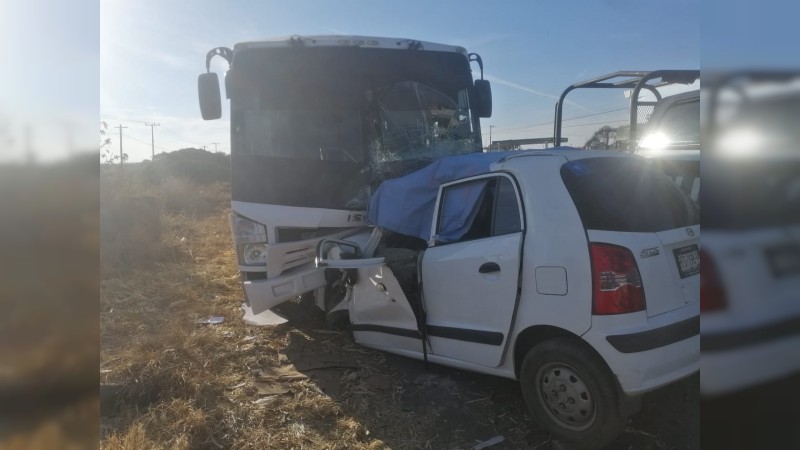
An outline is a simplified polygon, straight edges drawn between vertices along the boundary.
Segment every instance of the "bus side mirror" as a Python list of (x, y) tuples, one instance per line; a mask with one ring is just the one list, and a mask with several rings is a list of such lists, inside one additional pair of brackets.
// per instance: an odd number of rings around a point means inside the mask
[(489, 118), (492, 114), (492, 98), (490, 82), (487, 80), (479, 79), (475, 81), (475, 86), (477, 105), (478, 116), (482, 118)]
[(231, 99), (231, 93), (233, 90), (232, 86), (233, 84), (233, 78), (231, 75), (231, 70), (228, 70), (225, 75), (224, 79), (225, 91), (226, 95), (225, 98), (227, 99)]
[(219, 119), (221, 116), (221, 100), (219, 82), (217, 74), (212, 72), (200, 74), (198, 80), (198, 90), (199, 100), (202, 118), (205, 120)]

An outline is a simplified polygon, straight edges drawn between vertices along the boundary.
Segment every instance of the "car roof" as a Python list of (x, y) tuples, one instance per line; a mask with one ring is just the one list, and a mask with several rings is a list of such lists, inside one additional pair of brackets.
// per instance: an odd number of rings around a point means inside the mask
[(637, 158), (639, 157), (630, 153), (613, 150), (589, 150), (570, 147), (556, 147), (551, 149), (529, 150), (522, 150), (517, 154), (510, 155), (498, 161), (498, 163), (505, 163), (517, 158), (521, 158), (547, 156), (559, 156), (571, 161), (589, 158), (607, 157), (624, 158)]

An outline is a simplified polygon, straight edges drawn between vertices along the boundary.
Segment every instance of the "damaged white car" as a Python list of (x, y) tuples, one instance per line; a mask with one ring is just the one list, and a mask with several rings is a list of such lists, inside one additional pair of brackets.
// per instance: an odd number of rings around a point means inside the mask
[[(331, 236), (266, 247), (267, 280), (244, 282), (249, 304), (255, 314), (305, 291), (316, 289), (317, 302), (333, 322), (346, 319), (358, 344), (457, 368), (520, 380), (525, 399), (535, 417), (554, 434), (571, 441), (602, 445), (613, 439), (636, 408), (636, 396), (695, 373), (699, 366), (699, 214), (695, 203), (646, 160), (614, 152), (555, 149), (548, 151), (473, 154), (443, 158), (407, 176), (385, 181), (371, 199), (368, 221), (375, 226), (353, 229)], [(234, 218), (235, 233), (246, 223), (263, 233), (263, 226), (238, 216)]]

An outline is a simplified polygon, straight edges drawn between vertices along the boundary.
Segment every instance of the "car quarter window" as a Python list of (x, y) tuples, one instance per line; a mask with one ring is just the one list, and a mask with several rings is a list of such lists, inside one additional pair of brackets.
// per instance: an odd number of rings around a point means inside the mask
[(498, 185), (496, 200), (492, 235), (494, 236), (521, 231), (520, 213), (517, 199), (516, 190), (511, 180), (505, 177), (501, 177), (497, 179)]
[(462, 242), (521, 231), (520, 215), (515, 186), (511, 180), (502, 176), (467, 181), (449, 186), (443, 190), (442, 199), (437, 227), (438, 243)]

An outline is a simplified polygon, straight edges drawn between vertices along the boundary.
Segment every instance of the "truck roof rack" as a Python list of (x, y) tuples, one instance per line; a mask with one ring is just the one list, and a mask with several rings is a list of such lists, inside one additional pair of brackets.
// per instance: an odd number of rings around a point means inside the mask
[[(655, 106), (662, 97), (657, 88), (674, 84), (693, 84), (700, 76), (700, 70), (657, 70), (655, 71), (620, 71), (598, 77), (571, 85), (564, 90), (555, 106), (554, 135), (554, 146), (560, 146), (562, 141), (562, 122), (563, 104), (568, 93), (576, 89), (597, 88), (632, 89), (630, 115), (630, 140), (635, 142), (639, 106)], [(654, 94), (656, 101), (640, 101), (638, 97), (643, 88)]]
[(782, 69), (745, 69), (741, 70), (726, 71), (722, 70), (707, 72), (703, 75), (704, 86), (708, 87), (708, 105), (706, 117), (708, 126), (711, 130), (715, 129), (717, 119), (716, 115), (720, 100), (720, 93), (723, 89), (730, 88), (737, 89), (737, 92), (744, 94), (741, 90), (736, 88), (736, 83), (745, 83), (750, 84), (765, 83), (789, 83), (800, 79), (800, 70)]

